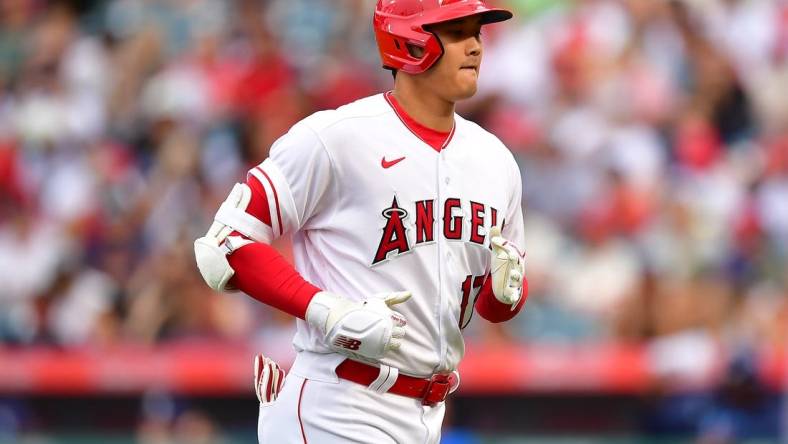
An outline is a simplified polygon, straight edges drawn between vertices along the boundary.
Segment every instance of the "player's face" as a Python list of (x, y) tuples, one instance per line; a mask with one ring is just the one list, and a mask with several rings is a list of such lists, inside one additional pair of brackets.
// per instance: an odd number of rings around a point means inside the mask
[(467, 99), (475, 94), (477, 89), (477, 84), (482, 56), (481, 29), (480, 18), (473, 16), (430, 26), (429, 29), (437, 35), (443, 45), (444, 53), (440, 60), (429, 70), (424, 75), (434, 89), (443, 97), (452, 101)]

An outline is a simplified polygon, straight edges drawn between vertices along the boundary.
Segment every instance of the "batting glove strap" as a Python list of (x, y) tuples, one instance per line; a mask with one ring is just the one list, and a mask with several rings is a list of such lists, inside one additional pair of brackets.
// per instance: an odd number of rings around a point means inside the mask
[(399, 349), (405, 333), (406, 321), (403, 316), (389, 308), (410, 298), (410, 292), (389, 293), (371, 297), (363, 301), (353, 301), (338, 295), (326, 292), (319, 292), (312, 299), (307, 309), (306, 320), (324, 333), (327, 344), (332, 350), (350, 357), (367, 361), (375, 361), (381, 359), (387, 351)]

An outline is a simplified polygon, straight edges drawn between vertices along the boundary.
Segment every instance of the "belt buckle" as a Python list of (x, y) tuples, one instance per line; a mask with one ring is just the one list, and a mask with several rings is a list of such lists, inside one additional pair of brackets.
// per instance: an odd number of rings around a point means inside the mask
[(422, 399), (422, 405), (433, 407), (439, 403), (445, 400), (451, 387), (448, 375), (439, 375), (433, 375), (430, 379)]

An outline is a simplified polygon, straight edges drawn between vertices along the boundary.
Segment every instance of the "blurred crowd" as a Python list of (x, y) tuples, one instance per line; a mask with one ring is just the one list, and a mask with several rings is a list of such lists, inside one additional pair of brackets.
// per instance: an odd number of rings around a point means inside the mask
[[(579, 343), (613, 341), (649, 344), (657, 371), (691, 374), (718, 348), (784, 347), (788, 332), (788, 0), (509, 0), (497, 2), (515, 10), (516, 20), (484, 29), (485, 53), (479, 94), (459, 111), (499, 136), (510, 147), (522, 169), (530, 297), (524, 313), (505, 326), (472, 322), (467, 335), (475, 341)], [(265, 339), (289, 348), (292, 320), (241, 295), (216, 295), (203, 284), (193, 260), (192, 240), (204, 233), (232, 185), (266, 157), (270, 145), (294, 123), (309, 114), (391, 88), (391, 76), (380, 67), (371, 27), (372, 0), (132, 0), (86, 1), (0, 0), (0, 344), (101, 345), (125, 341), (152, 343), (177, 338)]]
[[(653, 344), (657, 361), (663, 348), (702, 351), (720, 344), (783, 346), (788, 330), (788, 2), (781, 0), (513, 0), (498, 2), (516, 11), (516, 20), (484, 29), (485, 55), (479, 94), (459, 111), (500, 136), (513, 152), (522, 168), (531, 295), (525, 313), (502, 327), (473, 322), (467, 333), (478, 341), (551, 341), (569, 343), (612, 340)], [(173, 338), (202, 336), (235, 339), (274, 335), (286, 343), (293, 326), (290, 320), (240, 295), (216, 295), (202, 283), (193, 261), (192, 240), (204, 232), (231, 186), (266, 157), (269, 146), (295, 122), (317, 110), (330, 108), (392, 87), (391, 75), (380, 68), (370, 23), (374, 3), (368, 0), (223, 1), (219, 0), (120, 0), (87, 2), (0, 0), (0, 342), (11, 344), (101, 345), (122, 341), (156, 342)]]
[(721, 340), (728, 343), (784, 345), (788, 326), (788, 42), (788, 1), (714, 0), (647, 2), (634, 0), (569, 2), (526, 20), (496, 38), (487, 54), (486, 70), (505, 74), (484, 76), (483, 121), (519, 153), (523, 174), (532, 300), (514, 334), (530, 338), (568, 340), (610, 337), (624, 341), (683, 337), (690, 341)]
[(375, 66), (374, 42), (369, 27), (370, 5), (365, 1), (297, 1), (279, 2), (206, 0), (77, 2), (1, 0), (0, 5), (0, 343), (23, 344), (101, 345), (122, 341), (155, 342), (179, 337), (248, 338), (265, 329), (288, 348), (292, 321), (240, 295), (230, 297), (212, 293), (200, 279), (193, 259), (192, 240), (204, 233), (219, 205), (235, 182), (244, 179), (246, 170), (265, 159), (270, 144), (294, 123), (313, 112), (377, 92), (384, 77)]

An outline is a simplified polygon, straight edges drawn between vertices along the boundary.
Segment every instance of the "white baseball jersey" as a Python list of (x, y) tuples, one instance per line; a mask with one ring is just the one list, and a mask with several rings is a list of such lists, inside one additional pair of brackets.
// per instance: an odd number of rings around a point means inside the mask
[[(263, 185), (269, 200), (274, 236), (292, 233), (296, 269), (309, 281), (324, 290), (359, 300), (376, 293), (410, 290), (413, 298), (395, 307), (407, 320), (407, 333), (400, 350), (390, 353), (380, 362), (400, 369), (401, 373), (425, 377), (435, 373), (454, 370), (465, 353), (461, 330), (472, 318), (474, 302), (490, 266), (488, 230), (493, 225), (503, 225), (503, 236), (522, 250), (523, 238), (520, 172), (510, 152), (496, 137), (469, 121), (455, 115), (455, 127), (441, 151), (432, 148), (409, 129), (383, 93), (354, 102), (335, 110), (318, 112), (296, 124), (272, 146), (269, 158), (251, 171)], [(299, 351), (330, 352), (322, 333), (301, 319), (293, 342)]]

